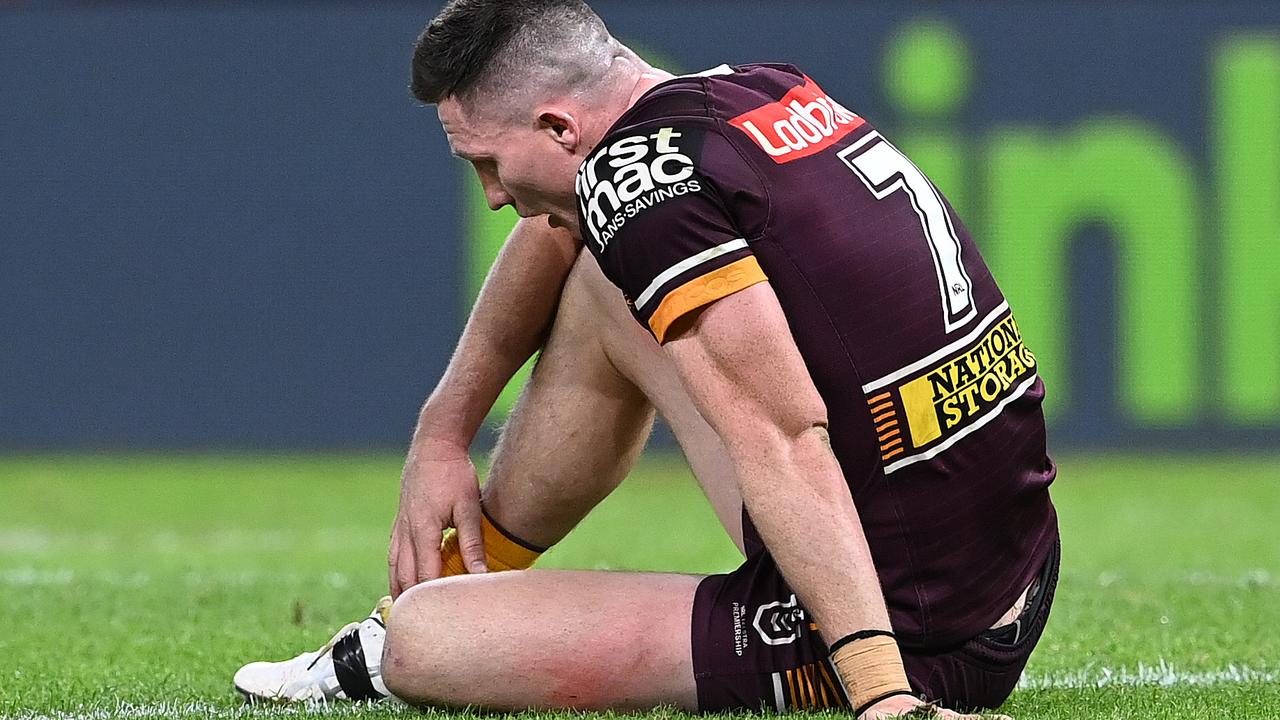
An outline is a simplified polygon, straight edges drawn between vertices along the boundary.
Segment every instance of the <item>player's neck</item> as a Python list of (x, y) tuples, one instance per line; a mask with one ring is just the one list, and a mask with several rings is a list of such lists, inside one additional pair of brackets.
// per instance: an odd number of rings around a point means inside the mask
[(637, 78), (627, 104), (627, 109), (631, 107), (646, 93), (654, 87), (675, 77), (672, 73), (646, 65), (646, 67)]

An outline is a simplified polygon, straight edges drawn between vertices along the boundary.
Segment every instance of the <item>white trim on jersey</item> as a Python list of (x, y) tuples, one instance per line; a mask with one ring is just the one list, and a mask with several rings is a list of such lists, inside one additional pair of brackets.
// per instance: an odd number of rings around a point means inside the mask
[(886, 476), (902, 468), (915, 463), (930, 460), (953, 446), (961, 440), (984, 426), (1000, 413), (1008, 404), (1022, 397), (1032, 386), (1038, 378), (1038, 374), (1034, 374), (1016, 389), (1004, 398), (985, 415), (971, 425), (958, 432), (946, 441), (922, 453), (900, 459), (888, 465), (883, 469)]
[(945, 357), (957, 351), (976, 340), (978, 336), (987, 331), (1000, 315), (1009, 309), (1008, 301), (1003, 301), (975, 328), (965, 336), (953, 342), (924, 358), (879, 379), (863, 386), (862, 390), (864, 394), (869, 394), (930, 366)]
[(744, 239), (737, 239), (709, 249), (675, 264), (657, 276), (644, 292), (635, 301), (636, 310), (642, 310), (660, 289), (665, 284), (681, 274), (696, 267), (729, 253), (748, 248), (748, 242)]
[(735, 71), (727, 64), (724, 64), (701, 72), (681, 77), (704, 77), (721, 76), (734, 74)]

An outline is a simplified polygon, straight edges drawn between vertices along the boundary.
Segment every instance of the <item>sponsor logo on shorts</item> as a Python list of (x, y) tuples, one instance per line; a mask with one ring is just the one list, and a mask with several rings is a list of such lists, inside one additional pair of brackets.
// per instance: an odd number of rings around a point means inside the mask
[(732, 606), (732, 610), (734, 630), (734, 644), (735, 654), (740, 657), (743, 656), (745, 650), (749, 643), (749, 635), (746, 626), (747, 607), (739, 602), (734, 602)]
[(576, 189), (580, 210), (585, 222), (584, 238), (593, 241), (598, 252), (603, 253), (610, 242), (629, 220), (643, 211), (674, 198), (702, 191), (702, 183), (695, 175), (694, 161), (680, 148), (684, 133), (673, 128), (663, 128), (655, 132), (625, 137), (596, 150), (581, 167), (577, 176)]
[(795, 594), (787, 601), (774, 602), (759, 607), (754, 619), (753, 626), (766, 644), (773, 646), (792, 644), (799, 639), (805, 618), (805, 611), (799, 607)]
[(731, 120), (730, 124), (742, 131), (778, 164), (784, 164), (819, 153), (829, 148), (846, 135), (865, 124), (864, 120), (829, 97), (816, 83), (806, 77), (804, 85), (794, 88), (779, 101), (767, 104)]
[(1007, 404), (1022, 396), (1036, 380), (1037, 359), (1025, 344), (1019, 327), (1005, 305), (986, 318), (972, 334), (957, 345), (864, 388), (887, 474), (915, 462), (931, 459), (970, 433), (979, 429), (999, 414)]

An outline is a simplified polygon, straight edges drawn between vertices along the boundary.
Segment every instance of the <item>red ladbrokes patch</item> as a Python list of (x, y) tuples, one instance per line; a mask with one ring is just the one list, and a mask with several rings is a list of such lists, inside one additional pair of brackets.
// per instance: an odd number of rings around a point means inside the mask
[(779, 101), (770, 103), (731, 120), (730, 124), (744, 132), (779, 165), (820, 153), (866, 122), (831, 98), (815, 83), (806, 76), (804, 85), (793, 88)]

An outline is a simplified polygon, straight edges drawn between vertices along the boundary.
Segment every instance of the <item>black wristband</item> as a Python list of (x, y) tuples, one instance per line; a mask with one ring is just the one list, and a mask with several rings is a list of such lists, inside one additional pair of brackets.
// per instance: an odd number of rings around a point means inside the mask
[(914, 697), (914, 693), (909, 690), (900, 690), (887, 693), (872, 700), (864, 704), (855, 710), (855, 718), (859, 717), (869, 709), (880, 702), (892, 697), (905, 695)]
[(844, 646), (856, 641), (867, 639), (874, 637), (889, 637), (896, 641), (896, 637), (893, 632), (882, 630), (865, 630), (853, 633), (842, 638), (829, 646), (829, 653), (833, 654)]

